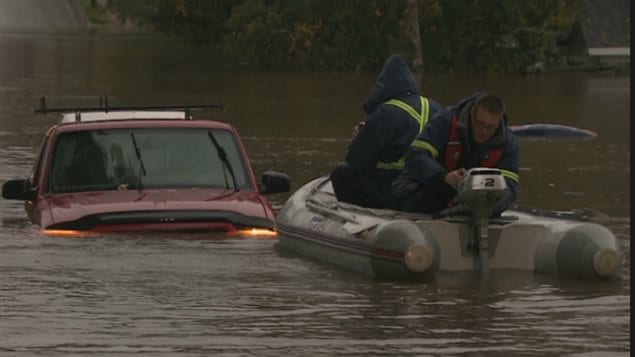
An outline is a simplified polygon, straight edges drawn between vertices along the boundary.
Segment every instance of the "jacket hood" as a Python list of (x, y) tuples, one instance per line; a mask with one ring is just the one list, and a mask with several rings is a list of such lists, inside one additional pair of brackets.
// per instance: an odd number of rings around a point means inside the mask
[(404, 95), (415, 94), (418, 96), (420, 92), (417, 81), (404, 58), (397, 54), (393, 54), (385, 63), (377, 79), (371, 96), (363, 105), (365, 111), (369, 115), (382, 103), (390, 99), (399, 97)]

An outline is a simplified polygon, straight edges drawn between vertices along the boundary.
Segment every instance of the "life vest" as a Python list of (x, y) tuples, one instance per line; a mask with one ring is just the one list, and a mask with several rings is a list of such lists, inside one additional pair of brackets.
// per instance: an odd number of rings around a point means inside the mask
[[(403, 101), (395, 99), (389, 100), (381, 104), (393, 105), (407, 112), (410, 116), (416, 120), (419, 125), (419, 133), (422, 132), (428, 120), (429, 114), (429, 103), (428, 99), (424, 97), (420, 97), (421, 101), (421, 113), (419, 113), (411, 106)], [(405, 165), (406, 155), (396, 161), (390, 162), (377, 162), (376, 167), (377, 169), (388, 170), (401, 170)]]
[[(458, 125), (459, 119), (455, 114), (451, 121), (451, 125), (449, 137), (444, 156), (444, 166), (449, 171), (455, 170), (460, 159), (462, 147), (459, 135)], [(492, 168), (499, 162), (503, 153), (503, 148), (494, 148), (489, 150), (487, 157), (480, 163), (480, 167), (487, 167)]]

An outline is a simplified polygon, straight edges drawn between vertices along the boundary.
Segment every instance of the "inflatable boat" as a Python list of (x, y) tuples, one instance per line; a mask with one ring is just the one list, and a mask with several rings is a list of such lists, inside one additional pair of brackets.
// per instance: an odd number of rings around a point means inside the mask
[(351, 270), (378, 277), (422, 278), (440, 272), (474, 272), (485, 275), (492, 270), (516, 270), (589, 279), (609, 279), (617, 275), (619, 270), (619, 244), (613, 233), (603, 226), (590, 221), (583, 215), (572, 212), (540, 211), (508, 209), (498, 218), (489, 218), (497, 203), (505, 196), (506, 184), (499, 170), (495, 169), (478, 168), (469, 170), (458, 191), (455, 206), (436, 215), (417, 214), (384, 209), (370, 209), (337, 201), (328, 177), (318, 178), (304, 185), (287, 200), (279, 212), (276, 221), (280, 248)]

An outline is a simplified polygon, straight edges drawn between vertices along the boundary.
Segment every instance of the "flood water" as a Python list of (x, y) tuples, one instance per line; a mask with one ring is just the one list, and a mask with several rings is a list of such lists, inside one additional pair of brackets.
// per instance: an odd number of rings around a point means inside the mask
[[(185, 356), (442, 355), (506, 356), (510, 355), (561, 356), (629, 355), (630, 347), (630, 81), (626, 75), (579, 73), (548, 73), (539, 77), (506, 76), (445, 76), (427, 72), (422, 81), (425, 94), (448, 106), (476, 90), (491, 89), (504, 96), (512, 124), (535, 123), (563, 124), (596, 131), (598, 138), (587, 140), (521, 139), (521, 178), (517, 203), (536, 207), (561, 210), (587, 208), (598, 212), (598, 219), (619, 237), (622, 250), (621, 276), (609, 282), (585, 281), (514, 272), (493, 272), (487, 279), (469, 274), (441, 274), (431, 281), (411, 282), (376, 280), (279, 251), (275, 239), (230, 239), (202, 234), (116, 234), (70, 238), (45, 236), (27, 220), (21, 202), (1, 200), (0, 273), (0, 356), (109, 355)], [(286, 172), (292, 179), (292, 191), (313, 178), (326, 174), (344, 157), (353, 124), (365, 117), (360, 105), (370, 93), (377, 73), (291, 73), (250, 71), (217, 58), (213, 50), (191, 48), (180, 41), (143, 36), (63, 33), (54, 34), (6, 32), (0, 34), (0, 180), (27, 176), (44, 133), (57, 118), (32, 114), (40, 96), (46, 96), (50, 106), (96, 105), (98, 95), (110, 95), (110, 105), (226, 104), (226, 111), (203, 114), (233, 123), (242, 135), (257, 174), (270, 169)], [(271, 203), (278, 208), (289, 194), (270, 196)]]

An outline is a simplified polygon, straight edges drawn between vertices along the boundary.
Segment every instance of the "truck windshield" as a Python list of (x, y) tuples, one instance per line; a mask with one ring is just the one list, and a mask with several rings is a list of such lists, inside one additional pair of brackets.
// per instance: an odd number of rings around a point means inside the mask
[(48, 192), (55, 193), (132, 189), (175, 188), (202, 188), (247, 189), (251, 188), (241, 151), (231, 131), (223, 130), (211, 130), (219, 145), (226, 153), (226, 157), (233, 168), (234, 179), (220, 157), (217, 146), (210, 140), (208, 128), (193, 129), (154, 128), (150, 129), (120, 129), (72, 132), (61, 134), (55, 144), (53, 160), (49, 176)]

